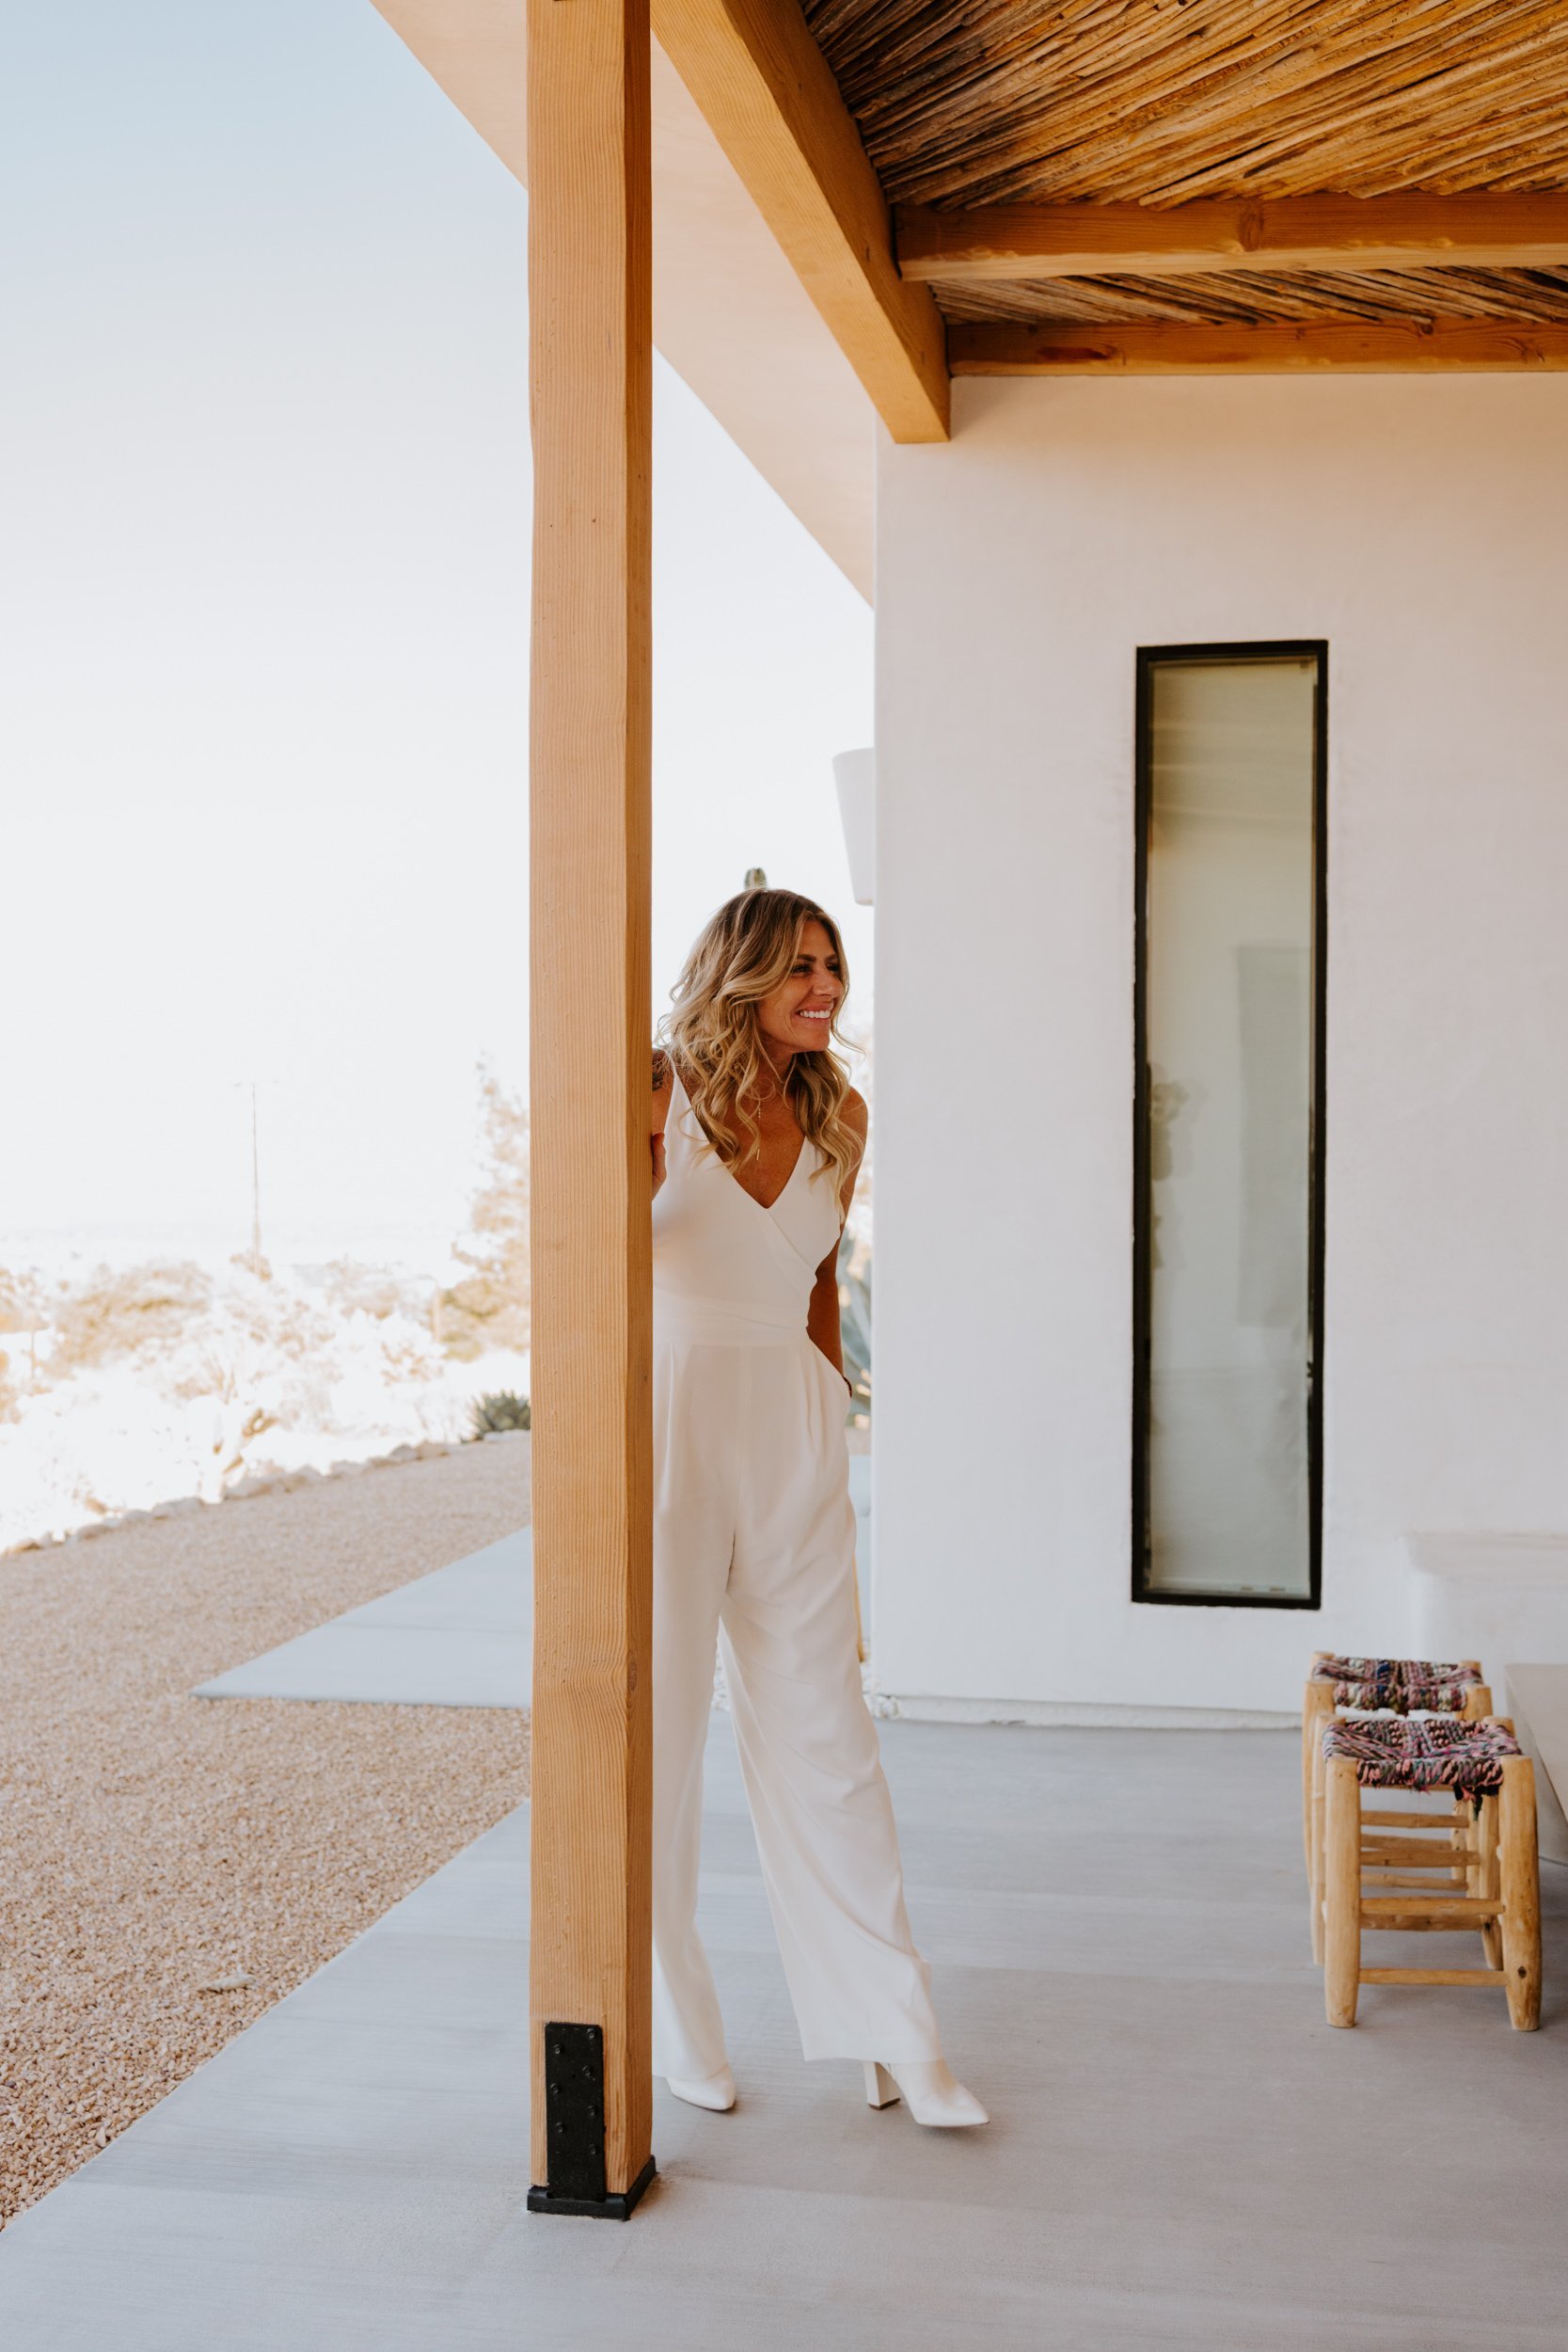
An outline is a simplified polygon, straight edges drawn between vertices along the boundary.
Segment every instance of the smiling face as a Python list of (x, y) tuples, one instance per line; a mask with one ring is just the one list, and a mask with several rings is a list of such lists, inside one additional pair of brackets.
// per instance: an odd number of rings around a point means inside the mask
[(845, 995), (841, 961), (832, 935), (820, 921), (809, 918), (802, 927), (798, 953), (788, 977), (757, 1005), (757, 1025), (775, 1062), (786, 1061), (790, 1053), (823, 1051), (830, 1042), (832, 1019)]

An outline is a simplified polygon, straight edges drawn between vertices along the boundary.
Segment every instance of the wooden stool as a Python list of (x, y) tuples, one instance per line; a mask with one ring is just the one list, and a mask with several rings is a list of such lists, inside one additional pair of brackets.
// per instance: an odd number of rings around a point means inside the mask
[[(1404, 1716), (1417, 1709), (1479, 1721), (1492, 1714), (1492, 1696), (1476, 1660), (1448, 1663), (1421, 1661), (1383, 1660), (1316, 1653), (1307, 1683), (1303, 1709), (1303, 1808), (1313, 1957), (1323, 1962), (1323, 1732), (1339, 1708), (1367, 1711), (1384, 1709)], [(1443, 1868), (1450, 1879), (1462, 1871), (1470, 1892), (1477, 1893), (1472, 1810), (1458, 1804), (1447, 1819), (1418, 1810), (1379, 1810), (1363, 1815), (1363, 1828), (1372, 1833), (1364, 1854), (1369, 1867), (1397, 1884), (1420, 1883), (1406, 1875), (1412, 1868)], [(1451, 1832), (1452, 1860), (1417, 1859), (1403, 1850), (1412, 1832), (1426, 1832), (1440, 1826)]]
[[(1492, 1986), (1505, 1991), (1512, 2026), (1527, 2031), (1540, 2025), (1541, 1942), (1533, 1770), (1505, 1719), (1360, 1717), (1330, 1721), (1323, 1735), (1326, 1787), (1323, 1891), (1326, 2013), (1331, 2026), (1354, 2026), (1360, 1983)], [(1477, 1828), (1464, 1856), (1471, 1887), (1464, 1894), (1440, 1886), (1369, 1897), (1361, 1889), (1364, 1865), (1362, 1788), (1449, 1790), (1472, 1808)], [(1368, 1968), (1359, 1963), (1362, 1927), (1426, 1931), (1475, 1928), (1482, 1933), (1488, 1964), (1483, 1969)], [(1429, 1846), (1437, 1868), (1455, 1870), (1442, 1846)], [(1441, 1817), (1425, 1818), (1447, 1840), (1455, 1835)]]

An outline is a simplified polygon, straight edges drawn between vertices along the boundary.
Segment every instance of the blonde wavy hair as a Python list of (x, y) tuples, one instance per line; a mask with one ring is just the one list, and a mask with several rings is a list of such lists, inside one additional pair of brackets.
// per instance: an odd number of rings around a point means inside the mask
[[(839, 964), (844, 990), (829, 1033), (838, 1039), (838, 1017), (848, 990), (847, 969), (838, 927), (818, 904), (799, 893), (752, 887), (725, 901), (700, 932), (672, 993), (672, 1009), (658, 1024), (658, 1042), (673, 1063), (710, 1148), (728, 1166), (743, 1166), (760, 1152), (761, 1129), (753, 1108), (767, 1069), (758, 1019), (758, 1005), (786, 980), (799, 955), (805, 925), (814, 920), (825, 929)], [(824, 1155), (837, 1196), (859, 1163), (863, 1140), (845, 1114), (850, 1085), (847, 1066), (831, 1047), (794, 1054), (784, 1076), (784, 1089), (805, 1136)], [(655, 1085), (663, 1074), (656, 1057)]]

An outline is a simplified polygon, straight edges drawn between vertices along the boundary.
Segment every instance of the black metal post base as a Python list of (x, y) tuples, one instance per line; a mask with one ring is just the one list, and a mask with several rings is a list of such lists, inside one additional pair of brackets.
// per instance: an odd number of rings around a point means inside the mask
[(597, 2200), (551, 2193), (548, 2187), (535, 2185), (530, 2187), (527, 2201), (528, 2210), (532, 2213), (610, 2218), (624, 2221), (629, 2217), (656, 2174), (655, 2159), (651, 2154), (644, 2167), (627, 2189)]

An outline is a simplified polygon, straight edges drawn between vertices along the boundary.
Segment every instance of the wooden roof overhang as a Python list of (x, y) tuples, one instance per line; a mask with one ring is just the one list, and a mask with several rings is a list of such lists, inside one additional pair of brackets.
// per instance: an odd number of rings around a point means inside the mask
[(654, 30), (896, 439), (941, 438), (952, 373), (1568, 368), (1568, 0), (652, 0)]
[[(871, 593), (873, 472), (866, 400), (897, 440), (942, 439), (954, 373), (1557, 369), (1568, 366), (1568, 0), (651, 0), (655, 326), (658, 347), (847, 575)], [(375, 0), (382, 12), (511, 169), (524, 179), (525, 0)]]

